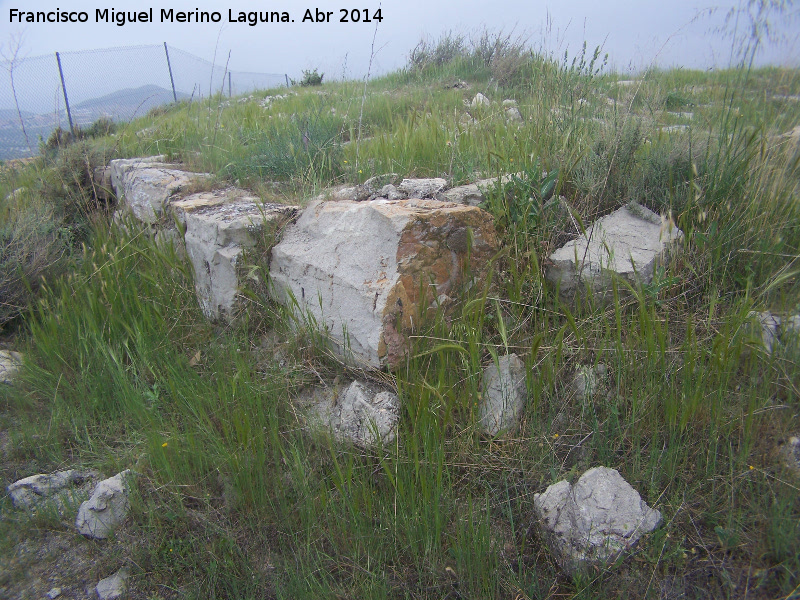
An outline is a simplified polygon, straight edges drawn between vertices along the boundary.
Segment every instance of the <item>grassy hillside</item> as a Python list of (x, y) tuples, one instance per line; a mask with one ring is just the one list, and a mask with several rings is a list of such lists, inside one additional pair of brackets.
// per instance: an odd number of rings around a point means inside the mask
[[(606, 71), (597, 53), (558, 61), (534, 54), (502, 35), (469, 44), (454, 36), (418, 46), (405, 69), (373, 81), (267, 91), (248, 98), (221, 98), (160, 109), (107, 135), (101, 126), (74, 144), (54, 138), (44, 156), (26, 164), (5, 164), (0, 171), (0, 312), (6, 344), (27, 353), (19, 384), (0, 388), (0, 478), (4, 486), (23, 476), (77, 466), (97, 468), (110, 475), (128, 467), (138, 472), (132, 516), (110, 543), (87, 542), (55, 514), (26, 515), (0, 499), (0, 597), (39, 598), (58, 581), (70, 598), (129, 561), (133, 598), (800, 598), (800, 478), (779, 460), (782, 444), (800, 432), (800, 344), (783, 344), (767, 355), (747, 317), (750, 309), (795, 315), (800, 307), (799, 137), (785, 134), (800, 124), (800, 72), (794, 70), (650, 71), (630, 82)], [(259, 193), (264, 200), (302, 204), (322, 189), (384, 173), (445, 177), (454, 185), (497, 174), (525, 173), (491, 194), (487, 203), (503, 243), (490, 282), (464, 293), (451, 315), (421, 320), (407, 363), (395, 372), (353, 372), (265, 295), (266, 254), (251, 253), (249, 304), (241, 320), (229, 327), (205, 323), (194, 296), (191, 268), (174, 250), (156, 247), (142, 228), (113, 226), (108, 205), (95, 199), (90, 171), (110, 158), (162, 154)], [(532, 495), (599, 464), (617, 469), (666, 519), (620, 566), (567, 577), (559, 569), (533, 519)], [(618, 288), (611, 303), (564, 304), (543, 277), (548, 255), (590, 223), (632, 199), (670, 218), (687, 234), (682, 248), (646, 287)], [(403, 410), (397, 443), (368, 452), (302, 429), (290, 401), (304, 386), (347, 381), (355, 377), (375, 379), (398, 390)], [(529, 401), (517, 434), (499, 441), (483, 437), (475, 423), (482, 368), (509, 350), (525, 360)], [(592, 401), (580, 401), (569, 384), (578, 365), (603, 363), (610, 375)], [(510, 122), (501, 101), (516, 100), (523, 123)], [(492, 105), (466, 107), (479, 91)]]

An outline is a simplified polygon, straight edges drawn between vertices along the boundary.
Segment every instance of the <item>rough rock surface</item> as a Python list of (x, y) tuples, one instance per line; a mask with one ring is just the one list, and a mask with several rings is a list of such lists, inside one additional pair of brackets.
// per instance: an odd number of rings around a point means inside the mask
[(82, 503), (79, 509), (76, 521), (76, 527), (79, 533), (85, 536), (96, 539), (105, 539), (125, 518), (130, 508), (128, 479), (131, 475), (128, 469), (108, 479), (99, 482), (89, 500)]
[(396, 427), (399, 417), (399, 399), (394, 393), (374, 389), (367, 384), (359, 381), (354, 381), (342, 390), (334, 388), (322, 389), (318, 388), (312, 392), (307, 409), (308, 418), (311, 423), (327, 427), (338, 440), (349, 441), (363, 447), (369, 447), (379, 442), (390, 443), (395, 439)]
[(194, 194), (171, 203), (171, 207), (177, 218), (185, 227), (184, 244), (194, 269), (196, 294), (204, 313), (210, 319), (229, 319), (234, 315), (240, 284), (237, 264), (243, 252), (255, 246), (259, 234), (267, 224), (277, 224), (295, 214), (296, 207), (263, 203), (257, 198), (246, 194), (240, 190), (229, 189)]
[(447, 187), (447, 181), (442, 178), (432, 178), (428, 179), (403, 179), (401, 183), (397, 186), (399, 191), (405, 194), (407, 198), (421, 199), (424, 198), (434, 198), (436, 195)]
[(515, 353), (498, 358), (498, 364), (493, 363), (484, 370), (483, 379), (483, 394), (479, 410), (479, 420), (481, 427), (485, 433), (495, 436), (515, 428), (523, 411), (527, 397), (526, 376), (524, 364)]
[(490, 106), (491, 102), (486, 96), (479, 92), (474, 97), (470, 103), (470, 107), (486, 106)]
[(573, 486), (565, 480), (549, 486), (544, 493), (534, 495), (534, 508), (540, 520), (540, 524), (550, 541), (551, 548), (562, 566), (567, 572), (572, 573), (591, 563), (609, 563), (615, 561), (619, 554), (637, 542), (642, 535), (653, 530), (661, 523), (662, 517), (660, 512), (649, 507), (641, 498), (638, 492), (626, 482), (616, 470), (604, 467), (596, 467), (585, 472)]
[(572, 383), (572, 388), (578, 401), (584, 401), (591, 400), (598, 390), (607, 374), (607, 367), (601, 363), (594, 367), (586, 365), (580, 365), (576, 370), (573, 376)]
[(757, 328), (760, 335), (762, 344), (764, 349), (768, 354), (772, 353), (774, 347), (778, 341), (781, 322), (781, 318), (768, 311), (762, 312), (757, 312), (751, 311), (748, 316), (753, 320), (758, 322)]
[(509, 123), (522, 124), (524, 120), (519, 110), (514, 106), (505, 109), (506, 118)]
[(311, 317), (320, 328), (325, 328), (338, 350), (353, 362), (374, 367), (397, 364), (406, 353), (405, 331), (411, 328), (423, 308), (456, 293), (461, 285), (472, 283), (464, 280), (467, 254), (470, 258), (470, 272), (477, 281), (482, 281), (488, 261), (495, 252), (497, 241), (491, 216), (480, 209), (430, 200), (376, 200), (369, 202), (318, 202), (310, 205), (293, 225), (286, 228), (281, 242), (273, 248), (270, 270), (276, 299), (298, 311), (305, 318)]
[(579, 292), (584, 285), (594, 292), (604, 292), (611, 289), (613, 272), (632, 283), (649, 283), (652, 279), (655, 266), (666, 257), (671, 245), (683, 237), (683, 233), (668, 221), (664, 221), (649, 209), (636, 205), (627, 205), (595, 222), (583, 235), (567, 243), (550, 256), (551, 264), (547, 271), (547, 279), (560, 286), (560, 291), (565, 294)]
[(115, 600), (122, 597), (127, 589), (127, 582), (129, 574), (127, 569), (122, 568), (113, 575), (103, 579), (96, 585), (96, 592), (100, 600)]
[[(452, 188), (439, 194), (440, 199), (461, 204), (476, 206), (486, 201), (486, 194), (498, 184), (506, 184), (510, 182), (515, 175), (508, 174), (501, 177), (497, 177), (480, 180), (474, 183)], [(522, 177), (525, 175), (518, 172), (517, 177)]]
[(43, 502), (53, 499), (59, 508), (66, 504), (76, 500), (82, 495), (85, 499), (88, 495), (88, 487), (92, 486), (98, 477), (94, 471), (80, 471), (71, 469), (50, 474), (37, 474), (17, 481), (8, 486), (7, 490), (15, 507), (30, 510), (35, 508)]
[(170, 199), (177, 193), (195, 180), (208, 177), (208, 174), (188, 172), (180, 169), (178, 165), (163, 163), (163, 156), (145, 158), (112, 160), (109, 164), (111, 181), (118, 198), (140, 221), (151, 224), (156, 222), (162, 215)]
[(798, 476), (800, 476), (800, 437), (796, 436), (792, 436), (784, 443), (779, 446), (779, 453), (781, 461), (787, 468)]
[(162, 155), (150, 158), (113, 160), (109, 166), (111, 180), (123, 207), (144, 223), (157, 224), (162, 215), (172, 217), (161, 221), (171, 222), (174, 217), (183, 227), (184, 237), (175, 229), (167, 226), (156, 233), (156, 241), (172, 241), (178, 249), (185, 249), (193, 265), (197, 297), (205, 315), (211, 319), (229, 320), (235, 315), (240, 281), (237, 266), (243, 252), (255, 246), (263, 228), (269, 224), (277, 225), (294, 214), (298, 207), (267, 204), (243, 190), (234, 188), (196, 193), (180, 198), (178, 194), (189, 182), (206, 175), (181, 171), (179, 166), (164, 163)]
[(387, 184), (381, 188), (379, 192), (379, 196), (385, 198), (389, 200), (394, 200), (405, 199), (405, 195), (401, 192), (392, 184)]
[(748, 326), (756, 340), (759, 336), (765, 353), (771, 354), (778, 344), (786, 348), (800, 349), (800, 315), (793, 315), (781, 317), (769, 311), (757, 312), (752, 310), (748, 315), (753, 327)]
[(20, 368), (22, 360), (22, 355), (17, 352), (5, 350), (0, 350), (0, 383), (5, 384), (12, 384), (14, 379)]
[(103, 166), (101, 167), (96, 167), (93, 171), (93, 180), (94, 192), (97, 198), (101, 200), (111, 200), (114, 196), (114, 191), (111, 173), (111, 168), (107, 166)]

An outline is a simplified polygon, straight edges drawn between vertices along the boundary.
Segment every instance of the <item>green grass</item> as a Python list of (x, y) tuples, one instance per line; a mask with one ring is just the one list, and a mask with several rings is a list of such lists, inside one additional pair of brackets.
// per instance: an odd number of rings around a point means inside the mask
[[(799, 73), (791, 70), (649, 71), (636, 86), (617, 86), (618, 75), (599, 72), (601, 57), (584, 53), (573, 62), (541, 58), (497, 37), (471, 43), (450, 36), (441, 48), (429, 44), (407, 68), (369, 83), (359, 132), (363, 85), (353, 81), (297, 90), (263, 108), (259, 101), (213, 99), (166, 108), (117, 130), (116, 136), (77, 143), (27, 166), (2, 171), (0, 197), (19, 187), (42, 191), (3, 201), (3, 227), (20, 232), (23, 217), (45, 211), (41, 227), (67, 231), (58, 270), (29, 275), (31, 306), (16, 322), (15, 346), (27, 355), (19, 386), (0, 388), (0, 428), (12, 440), (0, 467), (4, 484), (29, 474), (82, 464), (112, 474), (129, 467), (137, 472), (132, 515), (113, 544), (90, 548), (113, 572), (127, 555), (139, 598), (663, 598), (795, 598), (800, 584), (800, 482), (774, 456), (778, 442), (798, 433), (800, 363), (797, 347), (780, 346), (771, 357), (761, 352), (747, 316), (750, 309), (796, 312), (800, 305), (796, 263), (800, 249), (798, 148), (777, 137), (800, 119), (800, 104), (776, 97), (800, 93)], [(318, 335), (299, 325), (254, 286), (243, 319), (228, 327), (205, 323), (194, 296), (191, 268), (172, 248), (160, 248), (134, 223), (121, 230), (96, 212), (80, 157), (138, 156), (164, 152), (226, 182), (249, 186), (268, 198), (300, 203), (325, 186), (359, 182), (378, 173), (445, 177), (456, 184), (495, 174), (526, 173), (490, 194), (485, 208), (494, 215), (503, 244), (487, 286), (465, 293), (449, 315), (420, 315), (410, 359), (393, 373), (354, 373), (328, 354)], [(561, 572), (533, 520), (532, 495), (599, 464), (615, 468), (666, 518), (661, 528), (643, 539), (623, 565), (568, 578)], [(658, 270), (652, 283), (635, 288), (618, 281), (612, 301), (565, 305), (543, 277), (549, 253), (592, 221), (632, 199), (673, 218), (686, 234), (684, 249)], [(300, 388), (365, 376), (397, 389), (403, 407), (396, 443), (366, 451), (303, 429), (290, 402)], [(497, 355), (515, 351), (526, 364), (529, 401), (518, 430), (506, 440), (486, 439), (476, 425), (481, 372)], [(11, 573), (25, 541), (69, 533), (69, 523), (19, 515), (5, 498), (0, 503), (0, 572)], [(609, 375), (592, 401), (578, 401), (568, 384), (579, 364), (606, 364)], [(508, 125), (498, 104), (476, 111), (463, 105), (479, 91), (496, 101), (514, 97), (526, 122)], [(664, 110), (693, 111), (690, 131), (675, 135), (658, 131), (676, 120)], [(24, 585), (11, 575), (0, 579), (0, 595)], [(505, 85), (496, 89), (488, 79), (506, 73)], [(468, 127), (460, 122), (467, 111), (478, 121)], [(467, 80), (470, 89), (453, 88), (453, 80)]]

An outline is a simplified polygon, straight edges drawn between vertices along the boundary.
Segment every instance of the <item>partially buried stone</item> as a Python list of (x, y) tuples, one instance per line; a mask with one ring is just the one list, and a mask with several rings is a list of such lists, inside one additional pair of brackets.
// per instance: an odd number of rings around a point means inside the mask
[(98, 596), (101, 600), (116, 600), (122, 597), (127, 589), (127, 582), (129, 575), (127, 569), (122, 568), (113, 575), (103, 579), (97, 584), (96, 589)]
[(112, 532), (126, 517), (130, 508), (128, 479), (132, 475), (128, 469), (110, 478), (102, 481), (98, 484), (89, 500), (81, 504), (76, 521), (76, 527), (79, 533), (90, 538), (99, 539), (106, 539)]
[(328, 428), (337, 440), (349, 441), (363, 447), (368, 447), (379, 443), (389, 443), (394, 440), (399, 416), (399, 399), (394, 393), (383, 390), (375, 390), (364, 382), (354, 381), (341, 391), (334, 389), (312, 391), (308, 409), (308, 417), (311, 422)]
[(17, 352), (4, 350), (0, 350), (0, 383), (7, 384), (12, 384), (20, 368), (22, 360), (22, 355)]
[(604, 467), (596, 467), (585, 472), (573, 486), (565, 480), (549, 486), (544, 493), (534, 495), (534, 509), (540, 520), (540, 524), (559, 563), (566, 572), (573, 573), (591, 564), (608, 564), (614, 562), (622, 552), (634, 545), (644, 534), (653, 530), (661, 523), (662, 515), (658, 510), (652, 509), (642, 500), (638, 492), (624, 480), (617, 470)]
[(484, 371), (483, 378), (483, 394), (479, 408), (479, 418), (481, 427), (485, 433), (494, 436), (502, 434), (516, 427), (524, 407), (527, 397), (526, 376), (524, 364), (515, 353), (499, 358), (496, 365), (493, 361)]

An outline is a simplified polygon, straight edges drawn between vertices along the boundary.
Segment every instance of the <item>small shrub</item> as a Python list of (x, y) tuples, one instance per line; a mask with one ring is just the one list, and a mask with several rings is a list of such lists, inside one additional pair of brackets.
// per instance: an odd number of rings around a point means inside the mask
[(300, 82), (301, 87), (318, 86), (322, 85), (324, 74), (325, 73), (319, 74), (316, 68), (310, 71), (308, 70), (303, 70), (303, 77)]
[(95, 199), (93, 183), (93, 172), (95, 167), (107, 164), (108, 157), (84, 139), (62, 147), (56, 154), (45, 155), (45, 167), (42, 171), (37, 183), (37, 191), (53, 208), (54, 216), (68, 229), (78, 242), (83, 241), (87, 238), (91, 214), (103, 207)]
[(643, 142), (644, 137), (641, 130), (641, 126), (636, 120), (630, 120), (609, 129), (604, 129), (592, 149), (574, 171), (574, 183), (581, 192), (598, 200), (598, 207), (601, 212), (624, 203), (630, 192), (630, 186), (636, 163), (636, 154)]
[(86, 128), (74, 127), (74, 135), (71, 131), (58, 127), (52, 131), (46, 142), (40, 139), (40, 150), (42, 154), (48, 155), (52, 155), (60, 149), (64, 148), (76, 141), (84, 139), (93, 139), (110, 135), (116, 131), (117, 125), (112, 120), (102, 116)]
[(46, 141), (40, 138), (40, 152), (45, 155), (54, 153), (59, 149), (68, 145), (74, 140), (73, 136), (71, 132), (62, 128), (60, 126), (53, 130)]
[(15, 318), (30, 305), (44, 278), (51, 279), (59, 273), (69, 246), (68, 241), (50, 210), (44, 209), (35, 210), (31, 209), (7, 221), (0, 229), (0, 300), (0, 327)]
[(95, 138), (107, 136), (113, 134), (117, 128), (117, 124), (112, 120), (106, 117), (100, 117), (87, 128), (81, 130), (81, 137), (88, 138)]
[(677, 110), (689, 106), (693, 106), (693, 103), (686, 97), (676, 92), (672, 91), (667, 93), (664, 102), (665, 109), (670, 110)]
[(435, 42), (423, 38), (409, 54), (408, 65), (411, 70), (423, 70), (431, 66), (439, 67), (452, 62), (457, 58), (463, 58), (469, 54), (465, 37), (460, 34), (456, 34), (451, 31), (445, 33)]

